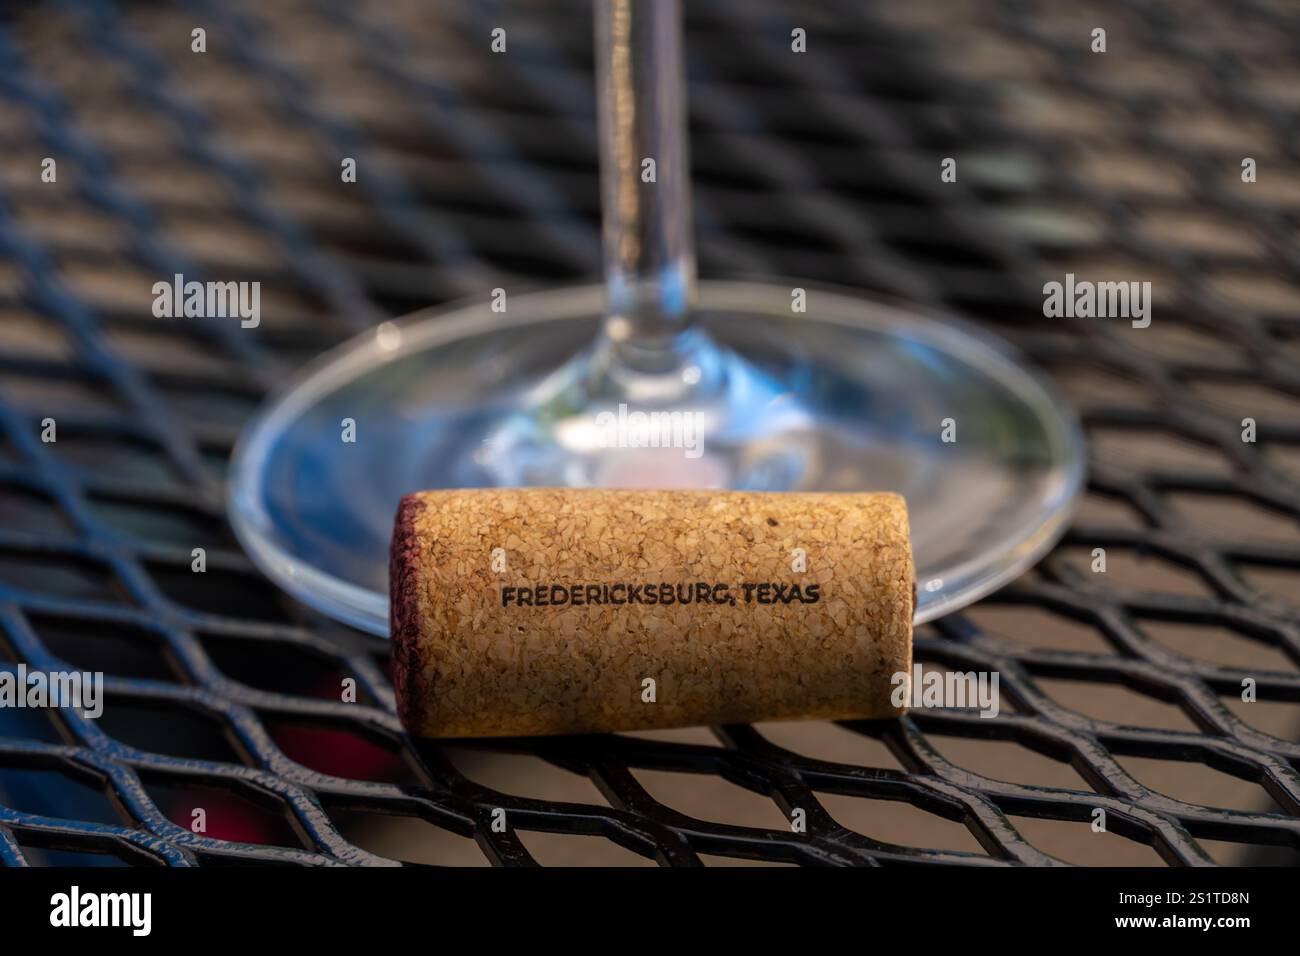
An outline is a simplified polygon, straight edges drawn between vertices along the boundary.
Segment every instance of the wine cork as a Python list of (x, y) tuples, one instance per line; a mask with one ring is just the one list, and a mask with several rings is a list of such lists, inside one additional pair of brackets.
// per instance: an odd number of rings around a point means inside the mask
[(905, 503), (894, 494), (776, 493), (578, 489), (433, 490), (405, 496), (396, 516), (390, 571), (393, 680), (402, 721), (415, 734), (439, 737), (511, 736), (647, 729), (769, 720), (879, 718), (902, 713), (890, 700), (893, 674), (910, 672), (915, 588)]

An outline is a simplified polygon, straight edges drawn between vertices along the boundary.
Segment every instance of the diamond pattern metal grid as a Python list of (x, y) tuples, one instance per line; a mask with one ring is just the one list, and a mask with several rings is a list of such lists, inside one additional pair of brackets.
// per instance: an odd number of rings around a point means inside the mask
[[(707, 275), (801, 275), (961, 312), (1012, 339), (1049, 370), (1080, 409), (1094, 445), (1088, 504), (1060, 549), (1011, 588), (918, 634), (921, 661), (1000, 673), (1005, 709), (994, 721), (963, 711), (922, 710), (897, 723), (758, 727), (448, 746), (405, 738), (393, 714), (384, 644), (315, 617), (268, 586), (236, 548), (222, 514), (223, 465), (242, 422), (268, 390), (309, 356), (386, 317), (492, 288), (588, 280), (599, 272), (589, 14), (585, 3), (196, 0), (169, 4), (89, 1), (4, 5), (0, 34), (0, 662), (107, 671), (109, 700), (98, 722), (67, 712), (0, 710), (0, 863), (202, 863), (575, 862), (574, 844), (674, 866), (745, 861), (852, 864), (1126, 862), (1137, 852), (1175, 864), (1300, 860), (1300, 135), (1300, 12), (1287, 2), (969, 2), (930, 0), (875, 5), (734, 0), (687, 5), (700, 270)], [(1153, 325), (1043, 319), (1041, 285), (1065, 274), (1154, 281)], [(173, 275), (261, 280), (265, 321), (254, 331), (228, 320), (152, 319), (150, 286)], [(509, 54), (490, 55), (488, 33), (507, 27)], [(939, 161), (958, 158), (959, 182), (939, 183)], [(808, 29), (809, 53), (789, 52), (792, 27)], [(358, 160), (358, 183), (339, 183), (343, 156)], [(341, 678), (357, 680), (359, 702), (338, 701)], [(207, 549), (208, 573), (191, 574), (191, 548)], [(1108, 30), (1108, 53), (1088, 50), (1095, 26)], [(57, 158), (57, 183), (39, 181), (44, 156)], [(1258, 161), (1258, 183), (1240, 182), (1244, 156)], [(190, 52), (190, 30), (202, 26), (209, 52)], [(1089, 570), (1094, 547), (1108, 550), (1107, 573)], [(1258, 442), (1241, 441), (1242, 417), (1258, 421)], [(1242, 679), (1256, 681), (1259, 703), (1241, 703)], [(1106, 810), (1109, 835), (1091, 833), (1095, 808)], [(795, 807), (807, 813), (806, 834), (785, 824)], [(57, 443), (39, 440), (44, 418), (57, 420)], [(194, 807), (206, 810), (207, 832), (191, 832)], [(493, 809), (505, 808), (510, 828), (493, 832)]]

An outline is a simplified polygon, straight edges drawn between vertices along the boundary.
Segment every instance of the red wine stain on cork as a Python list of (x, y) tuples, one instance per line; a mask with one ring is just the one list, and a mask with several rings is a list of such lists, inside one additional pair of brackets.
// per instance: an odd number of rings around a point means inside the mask
[(420, 726), (423, 720), (426, 702), (432, 689), (423, 685), (424, 662), (418, 637), (425, 593), (420, 569), (419, 552), (421, 544), (415, 523), (427, 506), (424, 500), (413, 494), (402, 499), (397, 511), (390, 554), (390, 629), (392, 665), (391, 670), (400, 719), (409, 726)]

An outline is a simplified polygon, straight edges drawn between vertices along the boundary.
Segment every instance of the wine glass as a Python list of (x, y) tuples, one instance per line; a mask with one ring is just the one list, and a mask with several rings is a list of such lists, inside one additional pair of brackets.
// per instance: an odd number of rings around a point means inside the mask
[(1001, 585), (1037, 560), (1061, 536), (1083, 484), (1083, 441), (1071, 413), (1006, 344), (959, 322), (795, 280), (697, 282), (692, 240), (679, 0), (595, 0), (605, 285), (502, 296), (386, 322), (313, 363), (249, 424), (234, 454), (229, 490), (231, 525), (254, 561), (292, 595), (332, 617), (376, 634), (388, 633), (387, 560), (394, 508), (405, 492), (438, 487), (559, 486), (732, 488), (762, 491), (898, 491), (908, 501), (918, 579), (917, 623), (963, 606)]

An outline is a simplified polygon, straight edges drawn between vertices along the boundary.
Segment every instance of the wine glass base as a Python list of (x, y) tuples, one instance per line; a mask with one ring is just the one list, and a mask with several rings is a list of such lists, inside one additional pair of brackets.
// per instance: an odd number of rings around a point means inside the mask
[(602, 372), (599, 332), (605, 292), (597, 286), (513, 296), (502, 314), (485, 303), (425, 313), (382, 325), (316, 361), (248, 425), (232, 460), (228, 506), (233, 529), (255, 563), (291, 595), (331, 617), (375, 634), (388, 634), (388, 549), (395, 506), (406, 492), (430, 488), (535, 485), (709, 487), (783, 491), (897, 491), (907, 498), (918, 579), (917, 624), (957, 609), (1005, 584), (1044, 554), (1063, 532), (1083, 485), (1085, 456), (1080, 430), (1068, 410), (999, 340), (948, 319), (941, 322), (854, 295), (809, 287), (806, 313), (792, 312), (791, 285), (704, 281), (699, 287), (701, 323), (715, 343), (667, 380), (648, 376), (613, 384)]

